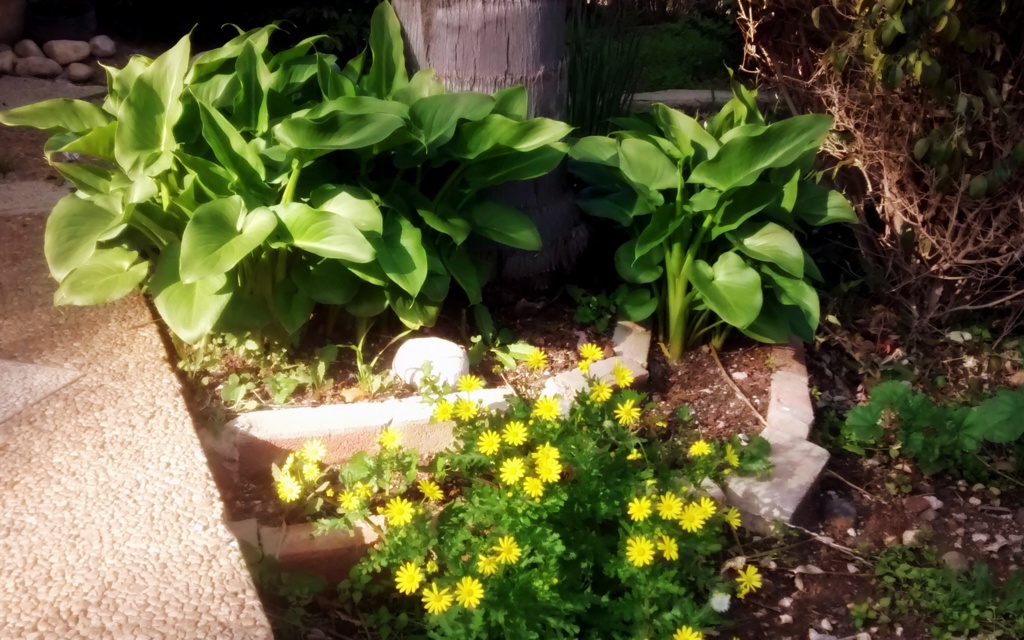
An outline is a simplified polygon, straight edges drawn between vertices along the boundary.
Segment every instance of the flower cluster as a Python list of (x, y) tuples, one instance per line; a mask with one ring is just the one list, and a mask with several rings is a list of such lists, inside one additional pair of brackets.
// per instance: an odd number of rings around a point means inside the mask
[(289, 454), (282, 466), (273, 468), (274, 486), (278, 496), (284, 503), (292, 503), (300, 499), (307, 487), (321, 478), (323, 470), (321, 465), (327, 454), (326, 447), (320, 439), (307, 441), (303, 447), (296, 452)]

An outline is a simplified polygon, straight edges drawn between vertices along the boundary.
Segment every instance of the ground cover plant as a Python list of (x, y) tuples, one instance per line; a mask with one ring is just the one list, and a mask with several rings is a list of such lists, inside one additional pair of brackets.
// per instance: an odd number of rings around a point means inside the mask
[[(370, 319), (390, 310), (408, 327), (432, 325), (454, 279), (472, 304), (480, 301), (481, 267), (464, 248), (471, 234), (522, 249), (539, 249), (539, 235), (527, 216), (486, 196), (488, 186), (544, 175), (563, 159), (568, 126), (554, 120), (525, 118), (526, 96), (522, 88), (503, 89), (492, 96), (470, 92), (448, 94), (428, 68), (408, 77), (399, 25), (390, 4), (382, 3), (374, 13), (368, 50), (340, 66), (334, 56), (315, 52), (316, 37), (274, 54), (267, 47), (274, 25), (240, 34), (223, 46), (191, 59), (188, 36), (154, 61), (137, 55), (122, 70), (108, 69), (108, 94), (101, 107), (84, 101), (53, 100), (5, 112), (0, 122), (49, 130), (53, 135), (46, 147), (47, 159), (79, 190), (59, 202), (48, 221), (44, 254), (58, 283), (57, 304), (95, 304), (112, 301), (143, 285), (173, 333), (187, 343), (197, 343), (212, 332), (248, 333), (288, 341), (300, 333), (317, 305), (356, 318), (357, 340)], [(71, 153), (84, 157), (86, 162), (67, 162)]]
[(484, 638), (660, 637), (693, 640), (720, 623), (732, 597), (742, 598), (761, 587), (760, 572), (741, 557), (722, 559), (728, 531), (739, 526), (739, 512), (708, 497), (704, 481), (764, 468), (764, 441), (744, 445), (738, 438), (715, 443), (666, 433), (664, 418), (648, 411), (644, 394), (633, 389), (630, 371), (617, 365), (614, 374), (619, 387), (594, 379), (564, 414), (558, 397), (510, 398), (507, 410), (485, 411), (466, 394), (482, 384), (474, 375), (460, 379), (456, 399), (436, 398), (434, 419), (456, 421), (454, 448), (423, 465), (417, 452), (401, 447), (400, 432), (388, 428), (380, 435), (378, 453), (360, 453), (339, 468), (323, 468), (321, 443), (311, 442), (273, 469), (278, 495), (286, 502), (315, 515), (318, 530), (350, 529), (360, 522), (378, 528), (382, 537), (339, 587), (339, 603), (385, 637)]
[(607, 137), (588, 136), (572, 145), (570, 169), (590, 184), (580, 195), (580, 207), (593, 216), (610, 219), (626, 229), (629, 237), (615, 252), (615, 266), (622, 279), (635, 286), (619, 306), (627, 317), (639, 321), (656, 313), (670, 357), (677, 360), (683, 350), (705, 340), (719, 347), (733, 327), (762, 342), (787, 342), (793, 335), (810, 342), (819, 323), (818, 295), (811, 283), (822, 278), (795, 234), (800, 222), (816, 225), (856, 221), (856, 215), (845, 197), (821, 184), (813, 168), (814, 159), (831, 126), (831, 117), (820, 115), (800, 115), (769, 124), (758, 110), (755, 93), (733, 82), (734, 97), (705, 125), (689, 116), (658, 103), (651, 112), (615, 121), (621, 128)]

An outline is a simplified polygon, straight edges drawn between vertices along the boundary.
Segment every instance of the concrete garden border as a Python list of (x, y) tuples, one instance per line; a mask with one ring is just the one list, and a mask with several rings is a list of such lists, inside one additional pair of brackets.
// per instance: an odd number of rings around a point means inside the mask
[[(445, 450), (452, 442), (453, 422), (434, 424), (430, 422), (432, 407), (416, 397), (398, 400), (258, 411), (244, 414), (229, 422), (220, 432), (206, 437), (206, 446), (213, 455), (214, 463), (229, 474), (229, 481), (265, 478), (271, 465), (312, 438), (322, 438), (327, 448), (326, 464), (343, 462), (359, 451), (373, 449), (382, 430), (389, 427), (403, 432), (403, 443), (427, 455)], [(723, 488), (708, 486), (709, 493), (739, 508), (745, 526), (761, 533), (771, 532), (776, 521), (790, 522), (809, 493), (828, 459), (828, 452), (806, 440), (813, 420), (803, 348), (799, 345), (776, 347), (772, 353), (778, 368), (773, 372), (766, 429), (761, 434), (772, 443), (773, 473), (766, 479), (730, 477)], [(264, 555), (275, 558), (286, 570), (309, 570), (340, 580), (379, 537), (372, 527), (362, 525), (353, 533), (336, 533), (313, 538), (312, 525), (264, 526), (252, 519), (229, 524), (241, 543), (252, 545)], [(611, 371), (617, 360), (630, 369), (639, 383), (646, 380), (651, 335), (646, 329), (631, 322), (619, 322), (613, 334), (613, 356), (591, 364), (591, 374), (613, 383)], [(549, 377), (543, 392), (560, 394), (564, 411), (587, 382), (577, 369)], [(471, 395), (489, 409), (504, 408), (506, 395), (513, 393), (508, 387), (482, 390)]]

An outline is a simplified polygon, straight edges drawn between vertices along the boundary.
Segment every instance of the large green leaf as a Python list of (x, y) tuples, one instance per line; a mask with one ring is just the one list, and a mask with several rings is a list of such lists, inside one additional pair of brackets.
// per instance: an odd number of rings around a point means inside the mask
[(456, 246), (450, 246), (446, 249), (442, 247), (441, 256), (445, 267), (466, 293), (470, 305), (478, 305), (482, 299), (482, 286), (483, 278), (481, 274), (481, 266), (478, 261), (473, 258), (465, 248)]
[(113, 173), (109, 170), (98, 166), (86, 164), (51, 162), (52, 166), (81, 192), (90, 196), (102, 195), (110, 192)]
[(296, 114), (312, 120), (317, 120), (329, 114), (337, 112), (348, 115), (384, 114), (396, 116), (404, 119), (408, 117), (410, 112), (409, 107), (402, 103), (368, 96), (343, 96), (319, 103), (307, 111)]
[(434, 326), (440, 310), (440, 305), (422, 296), (412, 298), (400, 290), (394, 290), (389, 288), (386, 292), (387, 301), (392, 310), (402, 323), (409, 329)]
[(652, 106), (652, 114), (659, 127), (666, 137), (674, 143), (684, 158), (688, 158), (694, 154), (694, 145), (704, 151), (698, 157), (698, 161), (714, 157), (720, 148), (718, 141), (710, 134), (704, 128), (700, 123), (693, 118), (676, 110), (659, 103)]
[(343, 305), (350, 301), (359, 289), (361, 281), (343, 264), (335, 260), (326, 259), (315, 263), (304, 263), (291, 271), (292, 279), (301, 291), (314, 301), (322, 304), (335, 305)]
[(383, 234), (384, 230), (383, 217), (379, 207), (372, 194), (364, 189), (349, 185), (337, 185), (327, 184), (317, 188), (310, 196), (309, 203), (313, 208), (331, 212), (344, 218), (353, 224), (359, 231)]
[(157, 175), (170, 167), (177, 142), (173, 135), (173, 127), (182, 113), (181, 95), (184, 88), (184, 80), (189, 61), (189, 38), (186, 34), (173, 48), (163, 54), (139, 74), (126, 98), (122, 101), (118, 110), (118, 125), (115, 137), (115, 155), (121, 168), (132, 177), (139, 175)]
[(384, 232), (375, 245), (377, 261), (389, 278), (411, 296), (417, 296), (427, 276), (427, 255), (423, 245), (422, 233), (415, 225), (397, 211), (388, 211), (384, 221)]
[(772, 344), (781, 344), (789, 342), (794, 334), (793, 328), (791, 328), (785, 306), (769, 296), (763, 300), (760, 314), (752, 323), (740, 329), (744, 334), (760, 342)]
[[(781, 272), (765, 264), (762, 270), (774, 290), (776, 295), (781, 303), (799, 308), (802, 313), (813, 338), (813, 332), (817, 330), (820, 318), (820, 307), (819, 298), (814, 288), (802, 278), (795, 278)], [(800, 336), (806, 338), (805, 334)]]
[(99, 106), (85, 101), (60, 98), (44, 101), (0, 112), (0, 124), (29, 127), (53, 133), (67, 132), (78, 133), (87, 132), (111, 123), (113, 118)]
[(628, 282), (636, 284), (646, 284), (656, 281), (664, 271), (662, 264), (664, 252), (660, 246), (656, 246), (650, 251), (636, 258), (636, 239), (631, 239), (620, 246), (614, 256), (614, 262), (619, 275)]
[(751, 324), (758, 316), (761, 310), (763, 298), (761, 277), (755, 270), (746, 264), (740, 256), (734, 252), (726, 252), (720, 256), (713, 267), (703, 260), (695, 260), (689, 279), (703, 302), (726, 323), (736, 327), (743, 328)]
[(510, 149), (524, 152), (536, 150), (561, 140), (572, 130), (571, 126), (563, 122), (544, 118), (536, 118), (524, 121), (518, 121), (493, 113), (481, 119), (465, 122), (458, 126), (457, 134), (446, 151), (459, 158), (474, 159), (484, 155), (490, 156), (505, 154)]
[(659, 191), (667, 189), (676, 189), (678, 182), (678, 166), (656, 146), (652, 143), (637, 139), (623, 139), (620, 145), (619, 165), (624, 175), (632, 184), (646, 192)]
[(258, 193), (266, 191), (265, 179), (266, 177), (265, 168), (257, 152), (247, 144), (245, 140), (226, 118), (216, 110), (199, 102), (200, 111), (203, 127), (202, 134), (219, 162), (239, 183)]
[(724, 192), (736, 186), (745, 186), (753, 183), (765, 169), (785, 166), (796, 160), (807, 150), (820, 147), (832, 124), (831, 116), (809, 114), (796, 116), (774, 123), (764, 128), (756, 135), (735, 137), (725, 144), (714, 157), (697, 165), (690, 176), (689, 181), (714, 187)]
[(839, 192), (815, 183), (805, 181), (800, 184), (792, 211), (793, 215), (815, 226), (840, 222), (851, 223), (858, 223), (857, 215), (849, 201)]
[(569, 152), (569, 158), (581, 162), (594, 163), (617, 168), (619, 164), (619, 146), (617, 141), (607, 136), (589, 136), (580, 139), (571, 145)]
[(429, 227), (452, 238), (456, 244), (461, 245), (473, 230), (469, 221), (455, 213), (454, 209), (443, 204), (438, 206), (436, 211), (426, 207), (417, 208), (416, 212)]
[(473, 189), (480, 189), (508, 182), (528, 180), (548, 174), (563, 161), (566, 151), (565, 144), (557, 143), (524, 153), (514, 153), (496, 157), (492, 157), (469, 164), (462, 176)]
[(462, 92), (458, 93), (434, 95), (420, 99), (411, 105), (409, 114), (413, 125), (420, 130), (422, 142), (429, 152), (451, 141), (456, 131), (456, 126), (460, 120), (478, 121), (488, 115), (495, 107), (495, 100), (486, 94), (475, 92)]
[(466, 214), (473, 226), (475, 232), (498, 243), (524, 250), (537, 251), (541, 250), (541, 240), (538, 230), (529, 217), (513, 207), (493, 200), (478, 200), (469, 205)]
[(1017, 442), (1024, 436), (1024, 390), (1019, 389), (1013, 390), (1006, 389), (998, 391), (995, 395), (971, 410), (964, 422), (965, 429), (979, 440), (1002, 444)]
[[(719, 201), (720, 206), (715, 213), (715, 223), (711, 231), (711, 238), (714, 239), (723, 234), (737, 229), (751, 218), (766, 208), (782, 195), (782, 188), (776, 185), (759, 181), (747, 186), (737, 188), (723, 195)], [(705, 189), (700, 193), (718, 193), (713, 190)]]
[(268, 126), (268, 112), (267, 97), (272, 78), (271, 73), (264, 61), (251, 42), (246, 42), (236, 61), (235, 76), (239, 79), (240, 87), (233, 103), (232, 121), (239, 129), (253, 131), (260, 134), (266, 131)]
[(528, 97), (526, 89), (523, 84), (498, 90), (493, 95), (495, 105), (493, 112), (515, 120), (525, 120), (528, 113)]
[(368, 263), (375, 259), (374, 248), (350, 220), (333, 212), (314, 209), (302, 203), (288, 203), (270, 207), (281, 221), (290, 236), (290, 241), (294, 246), (319, 256), (327, 258), (341, 259), (356, 263)]
[(272, 297), (274, 314), (281, 325), (289, 335), (295, 334), (308, 322), (315, 304), (313, 299), (302, 291), (290, 280), (283, 280), (275, 283)]
[(242, 199), (236, 195), (200, 205), (194, 212), (183, 233), (181, 243), (181, 261), (179, 272), (182, 282), (189, 283), (227, 272), (264, 242), (277, 227), (277, 217), (267, 208), (258, 208), (246, 214)]
[(115, 209), (112, 200), (103, 201), (106, 206), (100, 206), (93, 201), (82, 199), (71, 193), (58, 201), (47, 220), (44, 238), (44, 253), (52, 275), (57, 281), (62, 281), (69, 272), (89, 260), (96, 249), (96, 244), (103, 235), (123, 222), (123, 214)]
[(341, 111), (331, 111), (314, 120), (303, 116), (294, 116), (283, 121), (273, 128), (276, 139), (286, 146), (298, 151), (359, 149), (371, 146), (386, 139), (391, 134), (405, 125), (405, 120), (400, 117), (389, 114), (347, 114)]
[(754, 223), (744, 225), (737, 230), (726, 234), (733, 246), (750, 257), (775, 264), (796, 278), (804, 278), (804, 254), (799, 242), (791, 232), (774, 222), (759, 224)]
[(145, 278), (148, 273), (148, 263), (138, 261), (138, 253), (121, 247), (108, 249), (97, 249), (87, 261), (73, 270), (62, 280), (54, 298), (54, 303), (58, 305), (91, 305), (107, 303), (125, 296), (137, 287)]
[(395, 91), (392, 97), (394, 101), (410, 106), (424, 98), (446, 93), (443, 84), (436, 78), (434, 69), (428, 68), (417, 71), (406, 86)]
[(685, 220), (685, 215), (677, 215), (674, 203), (668, 203), (655, 210), (647, 224), (643, 229), (636, 243), (635, 258), (639, 258), (658, 246), (673, 234)]
[(221, 166), (203, 158), (187, 154), (180, 150), (174, 154), (176, 159), (194, 177), (211, 198), (220, 198), (232, 193), (231, 187), (233, 176)]
[(136, 54), (131, 56), (123, 68), (119, 69), (102, 65), (106, 73), (107, 79), (107, 95), (102, 107), (104, 111), (116, 116), (121, 104), (130, 92), (133, 85), (138, 76), (152, 64), (153, 60), (140, 54)]
[(598, 187), (586, 187), (577, 197), (577, 205), (584, 211), (593, 216), (614, 220), (624, 227), (628, 227), (633, 224), (635, 216), (652, 213), (646, 206), (646, 201), (640, 199), (634, 190), (619, 190), (610, 192)]
[(619, 310), (626, 319), (635, 322), (641, 322), (651, 316), (657, 310), (659, 300), (652, 293), (649, 287), (633, 288), (624, 296), (618, 306)]
[[(116, 121), (112, 121), (107, 124), (91, 130), (79, 136), (75, 136), (72, 140), (66, 141), (63, 136), (54, 136), (43, 146), (49, 160), (53, 153), (76, 153), (107, 161), (111, 163), (115, 163), (114, 150), (114, 141), (117, 125)], [(59, 139), (62, 143), (56, 144)]]
[(377, 316), (384, 312), (388, 306), (388, 297), (383, 287), (377, 286), (367, 283), (363, 283), (357, 293), (345, 306), (345, 310), (352, 315), (356, 317), (369, 318)]
[(186, 342), (193, 344), (199, 341), (212, 330), (232, 297), (226, 276), (220, 275), (207, 278), (188, 284), (181, 282), (178, 271), (180, 260), (180, 245), (169, 245), (161, 254), (149, 286), (155, 305), (161, 316), (173, 332)]
[(404, 87), (408, 82), (404, 52), (404, 44), (401, 34), (401, 26), (393, 9), (389, 2), (381, 2), (371, 16), (369, 44), (371, 55), (371, 65), (365, 80), (365, 85), (372, 94), (379, 97), (390, 97), (395, 91)]

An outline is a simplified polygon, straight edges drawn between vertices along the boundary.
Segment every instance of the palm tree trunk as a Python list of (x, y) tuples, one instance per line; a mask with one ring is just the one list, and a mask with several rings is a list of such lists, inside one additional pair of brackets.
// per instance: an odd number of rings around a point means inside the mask
[[(529, 92), (529, 115), (563, 119), (566, 105), (566, 48), (565, 44), (566, 0), (391, 0), (402, 25), (406, 42), (406, 56), (410, 71), (433, 66), (437, 76), (449, 91), (472, 90), (491, 93), (500, 88), (522, 84)], [(543, 243), (543, 250), (537, 254), (500, 247), (496, 253), (498, 272), (502, 280), (525, 280), (564, 271), (572, 266), (586, 243), (586, 232), (563, 173), (560, 169), (538, 180), (503, 185), (494, 192), (505, 201), (528, 214), (539, 229)]]

